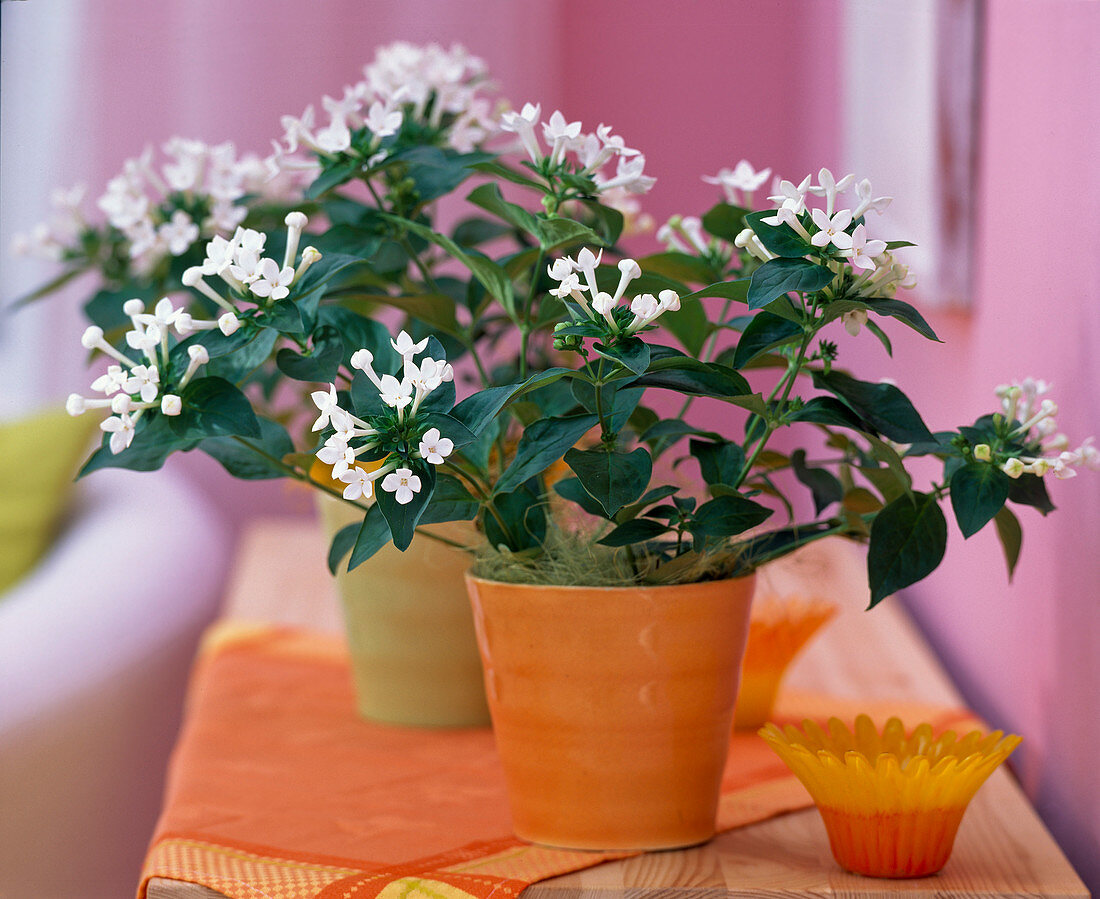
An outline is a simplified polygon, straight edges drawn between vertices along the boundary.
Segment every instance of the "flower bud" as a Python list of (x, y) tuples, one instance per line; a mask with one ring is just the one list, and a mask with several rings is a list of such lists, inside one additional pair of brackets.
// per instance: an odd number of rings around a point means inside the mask
[(82, 335), (81, 342), (82, 346), (86, 349), (92, 349), (99, 345), (103, 339), (103, 329), (97, 326), (93, 325), (87, 328)]
[(118, 393), (111, 399), (111, 409), (114, 414), (119, 415), (129, 412), (132, 407), (132, 400), (130, 396), (124, 393)]
[(208, 351), (204, 346), (196, 344), (188, 347), (188, 352), (190, 360), (197, 365), (202, 365), (209, 362), (209, 355)]
[(168, 416), (177, 416), (181, 414), (182, 410), (182, 400), (178, 395), (170, 394), (166, 394), (162, 397), (161, 406), (161, 412)]
[(137, 298), (133, 298), (126, 301), (123, 305), (123, 311), (125, 315), (132, 317), (143, 313), (145, 309), (145, 305), (143, 301)]
[(65, 407), (67, 413), (71, 416), (78, 416), (82, 414), (86, 411), (86, 402), (84, 397), (79, 394), (71, 393), (67, 399)]
[(973, 447), (973, 455), (976, 460), (986, 462), (991, 461), (992, 456), (990, 446), (986, 444), (979, 444)]
[(308, 223), (308, 219), (306, 215), (299, 211), (292, 211), (287, 214), (284, 220), (285, 225), (289, 228), (300, 230), (304, 229)]
[(241, 323), (237, 316), (228, 312), (219, 317), (218, 322), (219, 330), (226, 336), (230, 336), (236, 332), (240, 327)]

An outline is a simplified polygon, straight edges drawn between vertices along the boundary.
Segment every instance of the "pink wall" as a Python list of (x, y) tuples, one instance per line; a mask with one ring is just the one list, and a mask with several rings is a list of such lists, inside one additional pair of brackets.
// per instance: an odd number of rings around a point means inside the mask
[[(1100, 432), (1100, 257), (1094, 236), (1079, 240), (1071, 236), (1075, 222), (1094, 222), (1100, 199), (1100, 60), (1096, 53), (1100, 6), (1063, 0), (1036, 5), (1025, 0), (1002, 0), (987, 5), (975, 306), (973, 316), (950, 327), (951, 367), (928, 367), (905, 354), (901, 366), (912, 376), (928, 378), (914, 394), (950, 414), (932, 424), (962, 423), (987, 409), (991, 390), (997, 383), (1031, 374), (1053, 382), (1060, 427), (1076, 441)], [(1025, 735), (1017, 770), (1052, 830), (1094, 890), (1100, 886), (1100, 770), (1095, 757), (1100, 724), (1100, 476), (1087, 471), (1073, 481), (1051, 481), (1051, 495), (1059, 510), (1046, 522), (1024, 510), (1024, 550), (1013, 584), (1008, 585), (995, 536), (983, 533), (964, 544), (958, 532), (951, 534), (948, 561), (933, 577), (910, 592), (909, 603), (973, 704), (996, 724)]]

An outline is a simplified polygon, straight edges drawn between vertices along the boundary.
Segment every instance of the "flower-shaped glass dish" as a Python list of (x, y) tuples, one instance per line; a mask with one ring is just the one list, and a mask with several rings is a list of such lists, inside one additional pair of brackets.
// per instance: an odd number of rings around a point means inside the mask
[(771, 595), (757, 595), (754, 599), (750, 629), (742, 671), (741, 683), (735, 710), (734, 727), (738, 730), (756, 730), (769, 720), (782, 678), (791, 662), (810, 639), (837, 611), (837, 607), (823, 600), (794, 596), (783, 598)]
[(830, 719), (826, 730), (811, 720), (803, 721), (802, 731), (792, 725), (782, 729), (770, 723), (759, 732), (808, 789), (824, 820), (834, 858), (844, 869), (869, 876), (902, 878), (932, 875), (948, 861), (963, 812), (980, 786), (1020, 743), (1020, 737), (996, 731), (987, 735), (975, 730), (960, 738), (952, 730), (935, 737), (930, 723), (921, 724), (908, 735), (900, 719), (890, 718), (881, 734), (865, 714), (856, 718), (854, 733), (837, 718)]

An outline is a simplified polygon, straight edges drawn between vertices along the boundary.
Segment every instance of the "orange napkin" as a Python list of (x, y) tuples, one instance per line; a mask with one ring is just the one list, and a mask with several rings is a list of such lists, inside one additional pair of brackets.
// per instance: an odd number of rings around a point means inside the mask
[[(144, 899), (148, 880), (159, 877), (201, 884), (235, 899), (367, 899), (377, 896), (392, 899), (421, 892), (419, 899), (491, 899), (513, 897), (532, 882), (638, 853), (569, 851), (531, 845), (513, 837), (503, 778), (489, 729), (423, 730), (374, 724), (356, 718), (347, 656), (342, 640), (313, 633), (230, 623), (217, 626), (208, 634), (192, 679), (185, 724), (171, 766), (165, 805), (146, 860), (137, 897)], [(734, 735), (719, 810), (719, 830), (727, 830), (812, 804), (807, 792), (756, 734)], [(780, 718), (848, 716), (847, 705), (811, 697), (781, 711)], [(891, 706), (882, 714), (901, 714), (904, 720), (929, 720), (944, 728), (971, 720), (963, 712)], [(881, 704), (859, 703), (855, 711), (881, 711)]]

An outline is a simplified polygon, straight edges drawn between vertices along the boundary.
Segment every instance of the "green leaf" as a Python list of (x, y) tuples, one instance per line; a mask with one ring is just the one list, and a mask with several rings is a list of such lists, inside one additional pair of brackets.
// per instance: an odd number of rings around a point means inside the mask
[(574, 472), (585, 490), (601, 504), (605, 517), (611, 519), (624, 506), (638, 499), (646, 491), (652, 472), (652, 460), (645, 448), (638, 448), (630, 452), (607, 452), (602, 449), (582, 451), (574, 448), (565, 453), (565, 461)]
[(470, 247), (489, 242), (512, 232), (512, 229), (500, 223), (476, 217), (469, 217), (459, 222), (453, 229), (452, 238), (457, 244), (463, 247)]
[(893, 500), (879, 512), (872, 523), (867, 563), (871, 597), (869, 608), (873, 607), (890, 595), (923, 579), (938, 566), (945, 553), (947, 537), (946, 521), (933, 494), (918, 493)]
[(589, 430), (600, 421), (595, 415), (584, 414), (556, 418), (540, 419), (526, 428), (518, 444), (515, 457), (494, 488), (494, 493), (510, 493), (531, 478), (541, 474), (549, 465), (558, 460)]
[(725, 399), (750, 395), (753, 391), (744, 377), (731, 368), (715, 363), (705, 363), (690, 357), (671, 357), (652, 361), (648, 372), (633, 383), (637, 386), (669, 389), (685, 394)]
[(597, 542), (602, 545), (617, 547), (647, 542), (669, 532), (669, 527), (651, 519), (636, 518), (625, 522), (614, 529)]
[(182, 414), (169, 419), (171, 429), (180, 439), (195, 440), (207, 437), (238, 436), (260, 438), (262, 433), (259, 422), (247, 398), (239, 389), (229, 382), (217, 377), (203, 377), (190, 382), (180, 393), (183, 406)]
[(460, 481), (448, 475), (442, 474), (437, 476), (435, 489), (430, 504), (420, 518), (419, 525), (458, 521), (474, 520), (480, 509), (480, 503), (474, 498)]
[(488, 388), (471, 395), (455, 406), (451, 414), (469, 428), (475, 435), (480, 434), (485, 427), (500, 411), (510, 401), (538, 388), (554, 382), (567, 375), (574, 375), (573, 369), (559, 368), (548, 369), (534, 374), (522, 383)]
[(359, 528), (348, 564), (348, 571), (353, 570), (376, 553), (391, 540), (389, 525), (379, 505), (375, 502), (366, 514)]
[(129, 298), (137, 298), (143, 300), (147, 307), (154, 305), (160, 295), (154, 286), (129, 285), (119, 290), (100, 289), (83, 305), (84, 313), (91, 323), (100, 327), (107, 333), (131, 326), (129, 317), (123, 312), (123, 305)]
[(732, 365), (736, 369), (741, 369), (758, 356), (773, 348), (784, 344), (804, 332), (801, 325), (776, 315), (766, 310), (761, 310), (754, 316), (737, 343)]
[(870, 320), (865, 322), (866, 329), (878, 339), (885, 349), (888, 355), (892, 357), (892, 344), (888, 335), (874, 322)]
[(309, 186), (305, 192), (305, 199), (315, 199), (327, 191), (344, 183), (354, 177), (359, 169), (361, 160), (353, 158), (339, 160), (327, 166), (321, 173)]
[(791, 454), (791, 466), (797, 479), (811, 490), (815, 509), (815, 515), (819, 515), (823, 509), (835, 502), (840, 502), (844, 495), (843, 487), (839, 480), (830, 472), (823, 468), (806, 466), (806, 450), (798, 449)]
[(464, 330), (456, 319), (454, 300), (445, 294), (421, 294), (403, 295), (373, 294), (347, 295), (340, 298), (346, 300), (363, 300), (399, 309), (432, 328), (456, 337), (465, 337)]
[(702, 220), (703, 227), (707, 232), (732, 244), (738, 235), (746, 227), (745, 217), (749, 210), (726, 203), (719, 203), (703, 215)]
[(542, 249), (548, 252), (562, 246), (580, 243), (603, 245), (603, 238), (590, 228), (578, 222), (565, 218), (536, 219), (536, 229), (535, 233)]
[(301, 381), (320, 383), (330, 383), (335, 379), (337, 371), (345, 356), (345, 346), (337, 330), (330, 326), (321, 326), (313, 337), (311, 354), (303, 355), (288, 347), (281, 349), (276, 355), (276, 364), (280, 370), (290, 378)]
[(394, 154), (386, 162), (400, 161), (407, 166), (406, 177), (411, 178), (415, 184), (415, 188), (421, 202), (427, 202), (448, 194), (474, 173), (473, 165), (491, 161), (494, 157), (490, 154), (478, 152), (463, 154), (426, 145), (418, 145)]
[(541, 192), (546, 188), (544, 183), (526, 176), (496, 161), (489, 162), (478, 162), (469, 166), (474, 170), (499, 177), (511, 182), (536, 189)]
[(863, 382), (835, 369), (827, 374), (815, 371), (812, 376), (815, 387), (826, 390), (840, 398), (874, 429), (899, 443), (921, 443), (935, 439), (905, 394), (892, 384)]
[(1013, 502), (1034, 507), (1045, 516), (1056, 509), (1051, 501), (1042, 478), (1036, 475), (1028, 473), (1012, 480), (1008, 498)]
[(516, 491), (494, 497), (492, 504), (506, 527), (502, 528), (496, 517), (487, 513), (483, 518), (486, 538), (491, 546), (496, 547), (503, 544), (514, 552), (541, 547), (546, 536), (547, 522), (543, 499), (529, 482)]
[(791, 291), (803, 293), (812, 293), (829, 285), (836, 276), (831, 270), (808, 260), (800, 258), (775, 258), (764, 263), (752, 273), (747, 298), (749, 309), (759, 309)]
[(994, 517), (997, 534), (1003, 550), (1008, 571), (1009, 580), (1011, 581), (1019, 558), (1022, 546), (1022, 530), (1018, 519), (1011, 509), (1006, 506), (1000, 509)]
[(558, 481), (554, 485), (554, 490), (565, 499), (575, 503), (591, 515), (605, 517), (604, 509), (597, 500), (587, 493), (578, 478), (572, 477)]
[(876, 489), (886, 502), (890, 502), (911, 492), (911, 480), (906, 472), (903, 479), (897, 471), (888, 467), (879, 467), (861, 466), (859, 471)]
[(989, 463), (974, 461), (956, 469), (950, 480), (950, 497), (955, 516), (964, 538), (968, 538), (983, 528), (1002, 508), (1009, 495), (1012, 479), (997, 467)]
[(907, 470), (901, 457), (889, 444), (870, 434), (863, 434), (869, 444), (871, 456), (876, 460), (884, 463), (907, 492), (911, 490), (912, 484), (912, 478)]
[(331, 542), (327, 558), (328, 567), (331, 574), (336, 575), (342, 561), (352, 549), (357, 542), (357, 538), (362, 526), (362, 522), (354, 522), (343, 527), (335, 534)]
[(745, 216), (745, 222), (754, 232), (768, 250), (780, 257), (789, 258), (800, 258), (811, 252), (817, 252), (817, 248), (810, 244), (801, 237), (787, 224), (771, 225), (763, 223), (762, 219), (776, 214), (773, 209), (750, 213)]
[(745, 453), (739, 445), (728, 441), (715, 442), (693, 439), (689, 443), (689, 451), (699, 462), (704, 481), (709, 485), (725, 484), (730, 485), (736, 484), (746, 461)]
[(786, 418), (791, 422), (800, 421), (837, 427), (843, 427), (861, 431), (864, 425), (861, 419), (846, 405), (833, 397), (823, 396), (812, 398), (804, 403), (800, 408), (789, 413)]
[(681, 299), (680, 309), (666, 312), (660, 317), (660, 325), (677, 339), (692, 356), (698, 357), (701, 353), (707, 337), (712, 329), (701, 301), (696, 299)]
[(690, 525), (691, 534), (697, 539), (701, 537), (713, 537), (718, 538), (734, 536), (760, 524), (772, 514), (772, 510), (738, 494), (730, 494), (717, 497), (705, 503), (696, 510)]
[(539, 222), (537, 217), (519, 205), (506, 201), (502, 196), (499, 185), (494, 182), (490, 182), (479, 186), (466, 196), (468, 201), (490, 212), (508, 223), (517, 229), (537, 237)]
[(287, 476), (287, 471), (278, 462), (286, 455), (294, 452), (294, 445), (285, 428), (275, 422), (265, 418), (259, 418), (260, 434), (259, 438), (213, 437), (205, 439), (199, 445), (200, 449), (218, 461), (232, 476), (246, 480), (273, 479)]
[(415, 460), (409, 465), (413, 475), (420, 478), (421, 488), (408, 503), (399, 503), (396, 498), (396, 492), (391, 493), (383, 489), (376, 490), (376, 506), (379, 507), (389, 526), (390, 534), (396, 548), (403, 551), (411, 544), (417, 524), (430, 503), (434, 490), (435, 475), (433, 467)]
[(500, 302), (510, 317), (514, 318), (516, 313), (512, 282), (503, 269), (490, 259), (472, 250), (466, 251), (449, 238), (436, 232), (428, 226), (389, 214), (382, 214), (383, 218), (437, 245), (472, 272), (490, 295)]
[(617, 210), (593, 200), (581, 200), (580, 202), (594, 218), (594, 223), (606, 246), (613, 246), (618, 240), (623, 230), (624, 220), (622, 213)]
[(389, 330), (380, 322), (342, 306), (325, 304), (319, 311), (318, 318), (319, 325), (332, 327), (338, 332), (344, 345), (344, 364), (348, 364), (352, 355), (359, 349), (367, 349), (376, 358), (385, 358), (385, 354), (391, 351)]
[(942, 342), (917, 309), (903, 301), (891, 298), (875, 298), (866, 300), (867, 308), (876, 314), (895, 318), (903, 322), (927, 338), (938, 342)]
[(750, 285), (750, 278), (733, 281), (723, 281), (714, 283), (694, 292), (681, 297), (681, 305), (687, 300), (708, 297), (714, 297), (732, 300), (739, 302), (747, 302), (748, 292)]
[(637, 260), (643, 271), (654, 273), (685, 283), (700, 283), (709, 284), (719, 279), (722, 273), (714, 271), (710, 264), (698, 257), (680, 252), (670, 251), (650, 255)]
[(640, 435), (640, 439), (646, 442), (658, 440), (674, 442), (687, 435), (698, 436), (716, 442), (724, 439), (717, 432), (701, 430), (679, 419), (665, 419), (657, 422)]
[(606, 346), (598, 342), (593, 343), (592, 348), (600, 356), (618, 363), (636, 374), (643, 374), (649, 366), (651, 356), (649, 346), (637, 337), (620, 338), (613, 346)]

